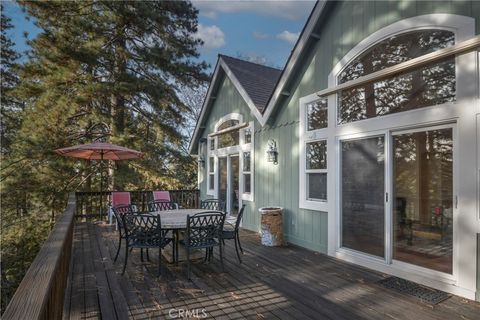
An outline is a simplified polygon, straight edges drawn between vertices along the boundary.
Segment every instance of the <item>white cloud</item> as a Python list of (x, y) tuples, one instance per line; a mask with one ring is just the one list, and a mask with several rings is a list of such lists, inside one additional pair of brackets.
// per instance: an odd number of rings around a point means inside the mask
[(220, 13), (251, 12), (265, 16), (274, 16), (291, 20), (296, 20), (305, 21), (312, 9), (315, 3), (313, 0), (301, 1), (280, 1), (276, 0), (260, 1), (243, 0), (221, 1), (198, 0), (194, 0), (193, 4), (199, 11), (200, 15), (214, 19)]
[(258, 31), (254, 31), (253, 33), (253, 37), (257, 39), (266, 39), (270, 37), (271, 36), (267, 33), (260, 32)]
[(295, 44), (300, 34), (300, 32), (296, 33), (290, 32), (286, 30), (276, 35), (276, 38), (282, 40), (286, 41), (291, 44)]
[(198, 26), (197, 37), (204, 41), (203, 48), (208, 49), (214, 49), (223, 47), (226, 44), (224, 32), (218, 27), (215, 25), (210, 26), (206, 26), (199, 24)]

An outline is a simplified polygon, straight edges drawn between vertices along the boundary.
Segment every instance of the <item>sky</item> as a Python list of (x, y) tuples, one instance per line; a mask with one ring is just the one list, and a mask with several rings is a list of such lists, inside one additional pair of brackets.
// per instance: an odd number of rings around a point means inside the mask
[[(199, 23), (197, 36), (204, 41), (204, 45), (200, 49), (201, 59), (207, 62), (213, 68), (216, 62), (218, 54), (223, 54), (279, 68), (283, 67), (314, 5), (314, 1), (299, 0), (295, 1), (251, 1), (245, 0), (227, 1), (194, 0), (193, 4), (199, 11)], [(28, 32), (28, 38), (32, 39), (40, 32), (32, 20), (28, 20), (18, 5), (13, 2), (3, 1), (5, 14), (12, 19), (13, 28), (10, 32), (10, 36), (16, 44), (17, 50), (22, 52), (28, 49), (24, 34)]]

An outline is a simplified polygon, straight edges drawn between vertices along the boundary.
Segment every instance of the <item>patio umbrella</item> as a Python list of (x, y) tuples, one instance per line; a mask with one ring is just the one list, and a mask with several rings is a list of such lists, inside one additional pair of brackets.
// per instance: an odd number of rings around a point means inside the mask
[[(65, 156), (90, 160), (99, 160), (103, 162), (105, 160), (111, 160), (116, 161), (143, 158), (143, 153), (138, 151), (113, 144), (107, 143), (97, 142), (95, 143), (78, 145), (54, 150), (54, 152), (60, 155)], [(100, 192), (100, 200), (102, 200), (103, 182), (103, 170), (101, 171)], [(100, 207), (100, 218), (102, 218), (102, 207)]]

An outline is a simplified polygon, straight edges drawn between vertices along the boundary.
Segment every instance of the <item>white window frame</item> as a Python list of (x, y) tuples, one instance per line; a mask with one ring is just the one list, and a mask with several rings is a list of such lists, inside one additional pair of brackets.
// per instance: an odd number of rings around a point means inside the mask
[[(476, 269), (468, 267), (476, 264), (476, 228), (465, 229), (465, 226), (473, 226), (478, 220), (475, 214), (476, 204), (468, 200), (476, 197), (476, 176), (472, 175), (471, 168), (475, 168), (476, 163), (475, 136), (476, 120), (475, 113), (478, 109), (479, 99), (477, 92), (478, 75), (475, 71), (477, 52), (469, 52), (455, 57), (456, 73), (456, 101), (357, 121), (339, 125), (337, 123), (337, 93), (328, 94), (328, 129), (325, 135), (328, 139), (327, 147), (328, 181), (328, 254), (360, 265), (398, 276), (472, 299), (475, 295), (476, 287)], [(454, 232), (453, 247), (454, 252), (453, 275), (449, 276), (435, 271), (408, 264), (393, 263), (371, 258), (364, 254), (349, 252), (340, 246), (339, 203), (341, 197), (340, 164), (340, 142), (345, 139), (357, 136), (373, 135), (377, 132), (387, 132), (387, 138), (394, 131), (443, 125), (449, 123), (456, 123), (457, 138), (454, 150), (458, 160), (454, 166), (454, 180), (463, 182), (454, 186), (454, 192), (458, 199), (458, 206), (454, 211), (453, 228)], [(475, 20), (470, 17), (448, 14), (429, 14), (401, 20), (375, 32), (362, 41), (348, 53), (333, 69), (328, 78), (328, 89), (337, 86), (337, 77), (348, 64), (361, 54), (378, 43), (394, 35), (421, 29), (439, 29), (452, 31), (455, 35), (455, 43), (459, 43), (475, 36)], [(387, 172), (385, 179), (391, 181), (393, 173)], [(391, 183), (386, 188), (391, 196)], [(391, 202), (385, 205), (391, 210)]]
[[(218, 159), (220, 157), (225, 157), (231, 155), (238, 154), (239, 158), (239, 186), (240, 200), (250, 201), (254, 201), (254, 122), (250, 121), (247, 127), (239, 129), (239, 144), (234, 146), (218, 148), (218, 136), (209, 137), (209, 144), (211, 139), (215, 144), (215, 149), (213, 150), (208, 149), (208, 157), (214, 157), (214, 188), (210, 189), (210, 181), (208, 178), (207, 187), (207, 194), (217, 198), (219, 197), (218, 178), (219, 180)], [(244, 152), (250, 152), (250, 159), (251, 191), (250, 193), (243, 193), (244, 188), (243, 155)], [(229, 120), (236, 120), (243, 124), (243, 116), (238, 113), (230, 113), (220, 118), (215, 124), (213, 133), (217, 132), (220, 125)], [(244, 133), (246, 129), (251, 129), (251, 142), (245, 144)]]
[[(299, 152), (300, 156), (299, 161), (299, 207), (305, 209), (320, 211), (328, 211), (328, 197), (329, 199), (328, 180), (330, 179), (330, 175), (328, 172), (329, 165), (328, 156), (329, 151), (328, 134), (328, 129), (331, 125), (330, 116), (330, 107), (328, 105), (328, 118), (327, 127), (315, 130), (307, 131), (307, 106), (308, 104), (321, 99), (317, 94), (311, 94), (299, 99), (299, 106), (300, 114), (299, 131), (300, 143)], [(312, 142), (321, 141), (323, 140), (327, 141), (327, 169), (306, 170), (306, 144)], [(323, 173), (327, 173), (327, 200), (316, 200), (308, 198), (307, 173), (317, 173), (315, 172)]]
[[(241, 195), (241, 199), (247, 201), (254, 201), (254, 146), (254, 121), (249, 122), (249, 126), (240, 130), (240, 146), (241, 150), (240, 157), (240, 187), (239, 185)], [(244, 158), (243, 153), (250, 152), (250, 171), (247, 172), (243, 171), (243, 164)], [(244, 174), (248, 174), (246, 173), (250, 174), (250, 192), (248, 193), (244, 192), (244, 185), (245, 183)], [(251, 139), (250, 143), (245, 143), (245, 131), (250, 128), (251, 135)]]

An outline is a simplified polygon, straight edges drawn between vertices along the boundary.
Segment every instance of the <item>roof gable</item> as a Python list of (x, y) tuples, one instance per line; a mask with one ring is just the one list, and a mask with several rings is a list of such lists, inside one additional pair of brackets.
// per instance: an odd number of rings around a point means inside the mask
[(259, 110), (262, 114), (271, 95), (282, 72), (282, 70), (254, 63), (223, 55), (219, 56), (229, 68), (248, 95), (258, 110)]
[(223, 55), (219, 55), (213, 76), (201, 110), (200, 116), (197, 122), (192, 140), (189, 147), (189, 152), (194, 154), (201, 132), (204, 128), (207, 117), (215, 99), (215, 96), (220, 88), (224, 74), (229, 78), (248, 106), (251, 112), (260, 123), (263, 112), (281, 74), (282, 70)]

